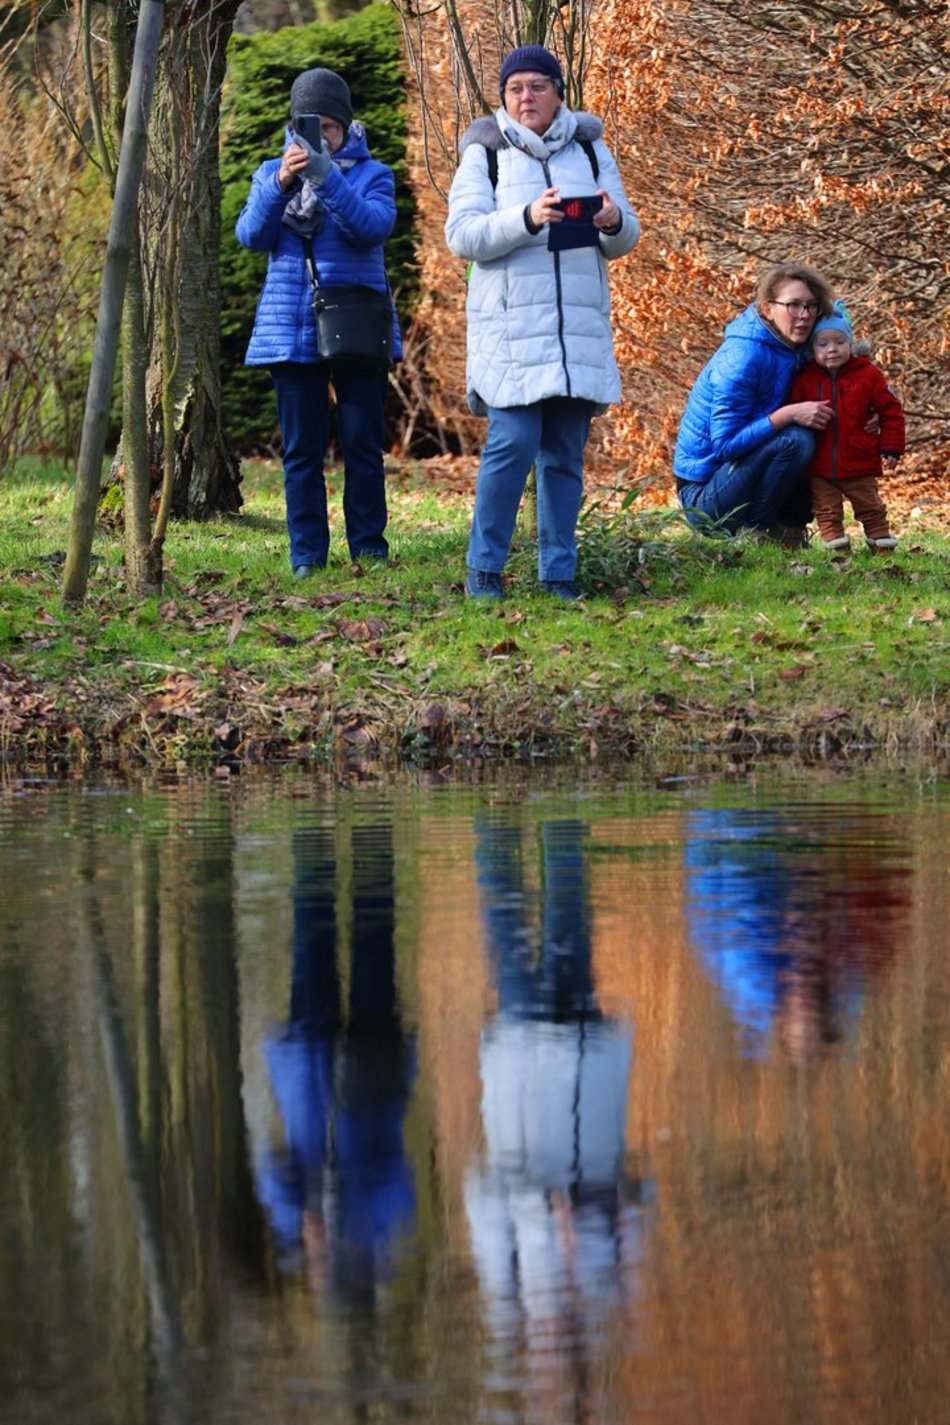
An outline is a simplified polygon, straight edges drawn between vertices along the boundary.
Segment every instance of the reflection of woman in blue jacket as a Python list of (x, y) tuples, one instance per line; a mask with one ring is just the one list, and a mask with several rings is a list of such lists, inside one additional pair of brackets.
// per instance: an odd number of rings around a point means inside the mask
[(674, 471), (679, 498), (690, 523), (707, 532), (713, 522), (732, 532), (741, 526), (761, 530), (788, 544), (802, 544), (811, 509), (806, 477), (814, 447), (813, 430), (822, 430), (831, 418), (830, 405), (815, 401), (786, 404), (792, 379), (803, 360), (816, 319), (832, 310), (832, 293), (825, 279), (810, 267), (789, 263), (771, 268), (760, 280), (755, 302), (726, 328), (725, 340), (701, 372), (687, 400), (674, 455)]
[(320, 115), (322, 139), (319, 149), (290, 129), (285, 154), (262, 164), (253, 178), (249, 196), (236, 225), (236, 237), (246, 248), (269, 253), (268, 269), (245, 362), (270, 368), (276, 391), (281, 432), (291, 561), (296, 577), (305, 578), (327, 563), (329, 540), (324, 463), (329, 431), (329, 384), (336, 395), (338, 435), (344, 458), (344, 514), (350, 557), (385, 559), (389, 550), (384, 534), (387, 518), (383, 460), (386, 372), (320, 364), (304, 245), (311, 244), (320, 286), (356, 284), (387, 292), (383, 245), (396, 221), (395, 184), (391, 168), (371, 158), (362, 126), (353, 119), (349, 90), (341, 77), (326, 69), (312, 69), (298, 76), (291, 90), (291, 116)]
[(809, 808), (807, 813), (724, 809), (693, 812), (686, 821), (687, 921), (696, 950), (736, 1021), (744, 1051), (757, 1057), (767, 1054), (775, 1031), (795, 1057), (805, 1057), (840, 1038), (862, 1002), (867, 984), (892, 957), (905, 932), (907, 871), (903, 846), (877, 831), (869, 815)]
[(395, 1238), (411, 1226), (415, 1209), (414, 1181), (404, 1142), (404, 1121), (415, 1071), (414, 1045), (401, 1026), (396, 996), (395, 969), (392, 826), (356, 826), (352, 836), (352, 949), (346, 1005), (341, 994), (336, 907), (338, 876), (333, 830), (318, 829), (295, 836), (294, 937), (290, 1012), (287, 1025), (265, 1043), (264, 1050), (284, 1132), (283, 1148), (266, 1156), (259, 1171), (259, 1192), (282, 1254), (294, 1258), (302, 1245), (312, 1276), (350, 1296), (371, 1290), (385, 1267)]

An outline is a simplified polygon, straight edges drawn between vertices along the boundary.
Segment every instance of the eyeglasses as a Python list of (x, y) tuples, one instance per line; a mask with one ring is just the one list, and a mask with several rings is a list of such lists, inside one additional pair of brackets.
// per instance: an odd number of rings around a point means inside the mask
[(772, 300), (769, 304), (782, 306), (794, 316), (811, 315), (817, 315), (821, 308), (821, 304), (817, 301), (782, 301)]
[(551, 80), (539, 80), (526, 83), (507, 83), (505, 90), (505, 94), (515, 99), (521, 98), (526, 93), (536, 97), (544, 94), (550, 90)]

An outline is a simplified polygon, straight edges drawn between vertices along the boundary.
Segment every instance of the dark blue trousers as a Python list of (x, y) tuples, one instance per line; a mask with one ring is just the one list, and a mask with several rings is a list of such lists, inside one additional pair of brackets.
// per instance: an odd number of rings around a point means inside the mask
[(814, 435), (809, 429), (793, 425), (784, 429), (742, 459), (723, 463), (704, 484), (688, 483), (681, 488), (679, 498), (688, 522), (704, 533), (715, 520), (730, 532), (741, 526), (765, 529), (777, 522), (793, 527), (806, 525), (811, 517), (811, 498), (806, 476), (814, 450)]
[(387, 520), (383, 455), (387, 373), (300, 363), (281, 363), (271, 367), (282, 439), (286, 510), (292, 567), (326, 564), (330, 540), (324, 465), (329, 436), (329, 388), (332, 383), (336, 400), (337, 431), (344, 462), (344, 520), (350, 556), (386, 557), (389, 549), (384, 536)]

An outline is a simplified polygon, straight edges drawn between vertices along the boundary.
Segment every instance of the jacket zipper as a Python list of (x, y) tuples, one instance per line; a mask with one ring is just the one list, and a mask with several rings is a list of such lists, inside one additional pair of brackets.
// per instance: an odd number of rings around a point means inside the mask
[(831, 476), (833, 480), (837, 478), (839, 451), (839, 439), (840, 423), (838, 417), (838, 402), (837, 377), (833, 372), (830, 377), (831, 385), (834, 429), (833, 434), (832, 457), (832, 469)]
[[(558, 329), (558, 338), (566, 384), (566, 393), (568, 398), (572, 397), (571, 379), (568, 367), (566, 347), (564, 339), (564, 326), (563, 299), (560, 264), (560, 252), (555, 250), (552, 254), (554, 260)], [(541, 160), (547, 187), (554, 187), (547, 162)]]

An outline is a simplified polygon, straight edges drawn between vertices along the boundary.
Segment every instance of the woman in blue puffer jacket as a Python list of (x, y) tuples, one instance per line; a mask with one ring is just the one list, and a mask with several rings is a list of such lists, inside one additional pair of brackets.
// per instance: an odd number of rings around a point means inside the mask
[[(244, 247), (269, 253), (268, 269), (245, 362), (269, 367), (276, 390), (281, 433), (291, 565), (296, 578), (306, 578), (326, 565), (330, 546), (324, 464), (329, 428), (329, 388), (332, 383), (336, 400), (338, 434), (344, 460), (344, 519), (351, 558), (385, 560), (388, 556), (383, 453), (387, 372), (320, 363), (306, 255), (306, 246), (311, 245), (321, 287), (357, 284), (388, 292), (383, 246), (396, 221), (395, 178), (389, 167), (371, 158), (362, 126), (353, 119), (349, 87), (335, 72), (317, 67), (298, 75), (291, 89), (291, 116), (320, 115), (322, 141), (318, 149), (290, 128), (283, 157), (264, 162), (254, 175), (249, 195), (236, 226), (236, 236)], [(394, 355), (401, 355), (394, 317)]]
[(684, 412), (674, 454), (674, 470), (678, 495), (688, 521), (703, 532), (734, 532), (741, 527), (756, 530), (793, 547), (806, 543), (805, 529), (812, 510), (806, 476), (816, 442), (812, 432), (824, 429), (831, 417), (830, 404), (814, 401), (786, 404), (792, 378), (807, 359), (807, 348), (816, 320), (832, 311), (833, 295), (825, 278), (813, 269), (795, 262), (773, 266), (760, 280), (755, 302), (726, 327), (725, 340), (696, 379)]

